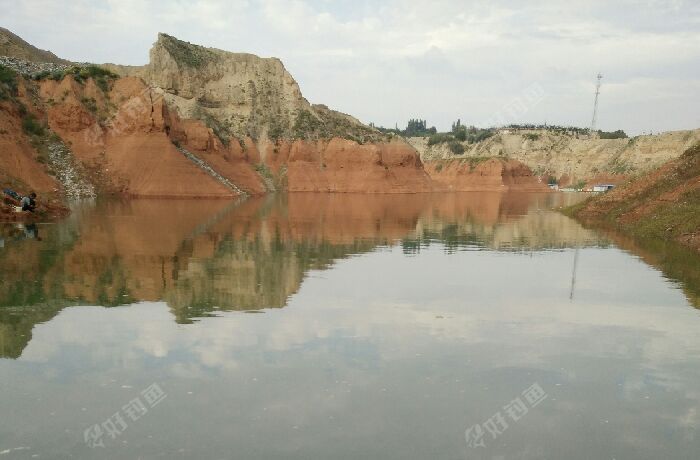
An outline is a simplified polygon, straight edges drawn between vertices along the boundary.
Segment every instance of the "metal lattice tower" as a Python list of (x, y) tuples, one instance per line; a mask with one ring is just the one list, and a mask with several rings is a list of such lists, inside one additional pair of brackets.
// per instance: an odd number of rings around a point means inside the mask
[(602, 78), (604, 77), (599, 73), (597, 76), (597, 80), (595, 96), (592, 121), (590, 129), (590, 133), (593, 134), (595, 133), (597, 118), (598, 103)]

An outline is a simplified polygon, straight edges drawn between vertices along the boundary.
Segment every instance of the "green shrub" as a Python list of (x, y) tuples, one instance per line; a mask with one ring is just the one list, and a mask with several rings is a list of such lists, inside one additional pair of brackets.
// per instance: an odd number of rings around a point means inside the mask
[(44, 125), (39, 122), (32, 114), (26, 114), (22, 121), (22, 126), (23, 130), (26, 134), (40, 136), (44, 134), (45, 130)]
[(430, 146), (447, 142), (453, 141), (454, 137), (450, 134), (444, 133), (438, 133), (430, 136), (428, 140), (428, 145)]
[(108, 70), (95, 65), (89, 65), (85, 66), (73, 66), (65, 70), (43, 71), (32, 75), (32, 79), (39, 81), (45, 79), (50, 79), (56, 81), (62, 81), (66, 75), (72, 75), (76, 82), (82, 84), (89, 79), (92, 78), (100, 89), (105, 92), (109, 90), (109, 86), (111, 81), (118, 78), (118, 75)]
[(598, 130), (598, 135), (600, 139), (619, 139), (628, 138), (628, 135), (622, 130), (618, 130), (611, 132), (606, 132)]
[(262, 163), (257, 163), (259, 164), (255, 165), (255, 169), (259, 174), (265, 178), (272, 180), (274, 177), (272, 172), (266, 164)]
[(206, 113), (201, 113), (196, 117), (204, 122), (207, 127), (213, 130), (214, 134), (219, 138), (223, 145), (228, 146), (230, 142), (232, 136), (229, 127), (208, 114)]
[(98, 109), (96, 100), (93, 98), (88, 98), (84, 97), (80, 99), (83, 104), (91, 113), (96, 114)]
[(495, 134), (495, 132), (490, 130), (481, 130), (475, 135), (474, 139), (474, 143), (477, 143), (487, 139), (491, 137)]
[(293, 129), (293, 138), (304, 139), (312, 138), (314, 134), (315, 134), (322, 130), (323, 126), (323, 122), (315, 117), (312, 113), (307, 110), (301, 110), (296, 117)]
[(0, 100), (8, 99), (16, 94), (17, 86), (17, 76), (15, 72), (11, 69), (7, 67), (0, 65)]
[(65, 76), (65, 71), (55, 70), (49, 75), (49, 78), (52, 80), (58, 81), (62, 81)]
[(525, 138), (525, 139), (533, 141), (538, 140), (540, 137), (540, 135), (536, 133), (527, 133), (522, 136)]
[(109, 83), (107, 79), (103, 77), (99, 77), (95, 79), (96, 86), (97, 85), (103, 92), (107, 92), (109, 89)]
[(285, 130), (281, 123), (280, 124), (277, 120), (273, 120), (270, 125), (268, 132), (268, 138), (275, 141), (283, 137), (285, 133)]
[(452, 153), (456, 155), (460, 155), (464, 153), (465, 150), (463, 145), (459, 142), (455, 141), (451, 141), (449, 145), (449, 148)]
[(166, 49), (178, 64), (183, 64), (189, 67), (198, 68), (202, 67), (215, 58), (215, 53), (204, 47), (191, 44), (191, 43), (179, 40), (174, 37), (164, 34), (160, 37), (162, 43)]

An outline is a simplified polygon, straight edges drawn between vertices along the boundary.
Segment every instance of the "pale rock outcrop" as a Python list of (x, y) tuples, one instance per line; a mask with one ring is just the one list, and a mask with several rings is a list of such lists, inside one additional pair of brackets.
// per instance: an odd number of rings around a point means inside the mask
[(565, 134), (557, 134), (541, 130), (517, 133), (499, 133), (483, 141), (473, 144), (462, 143), (465, 149), (464, 155), (454, 156), (446, 143), (428, 146), (428, 138), (409, 138), (408, 142), (419, 152), (423, 160), (437, 159), (497, 157), (518, 160), (531, 168), (537, 176), (553, 175), (564, 185), (575, 183), (581, 180), (588, 181), (594, 180), (620, 182), (629, 176), (649, 171), (672, 159), (678, 158), (686, 149), (700, 141), (700, 129), (689, 131), (676, 131), (653, 135), (646, 135), (625, 139), (606, 139), (577, 137)]

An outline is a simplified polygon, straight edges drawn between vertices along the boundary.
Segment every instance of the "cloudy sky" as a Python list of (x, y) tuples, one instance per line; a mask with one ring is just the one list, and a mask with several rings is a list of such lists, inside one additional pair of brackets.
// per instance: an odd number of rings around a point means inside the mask
[(148, 51), (158, 32), (165, 32), (190, 42), (227, 50), (279, 57), (301, 86), (302, 92), (312, 103), (321, 103), (381, 126), (404, 126), (408, 118), (419, 117), (444, 130), (456, 119), (479, 126), (502, 122), (528, 122), (588, 126), (591, 120), (596, 73), (603, 73), (598, 126), (606, 130), (623, 129), (632, 134), (700, 127), (700, 4), (697, 0), (545, 1), (360, 0), (346, 1), (316, 0), (105, 0), (0, 0), (1, 24), (33, 44), (70, 60), (141, 65), (148, 61)]

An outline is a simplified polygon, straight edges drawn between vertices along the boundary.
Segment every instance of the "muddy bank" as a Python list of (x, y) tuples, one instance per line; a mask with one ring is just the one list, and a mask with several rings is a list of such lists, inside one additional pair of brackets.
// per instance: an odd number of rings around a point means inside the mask
[(672, 240), (700, 253), (700, 143), (685, 151), (682, 156), (665, 164), (648, 174), (632, 180), (610, 192), (592, 198), (578, 205), (563, 211), (590, 226), (616, 229), (640, 239), (653, 240)]
[(0, 204), (0, 223), (5, 222), (19, 222), (28, 223), (54, 221), (65, 217), (70, 214), (69, 208), (59, 200), (55, 198), (44, 201), (39, 196), (37, 207), (33, 212), (17, 211), (17, 206), (10, 200), (6, 198)]

